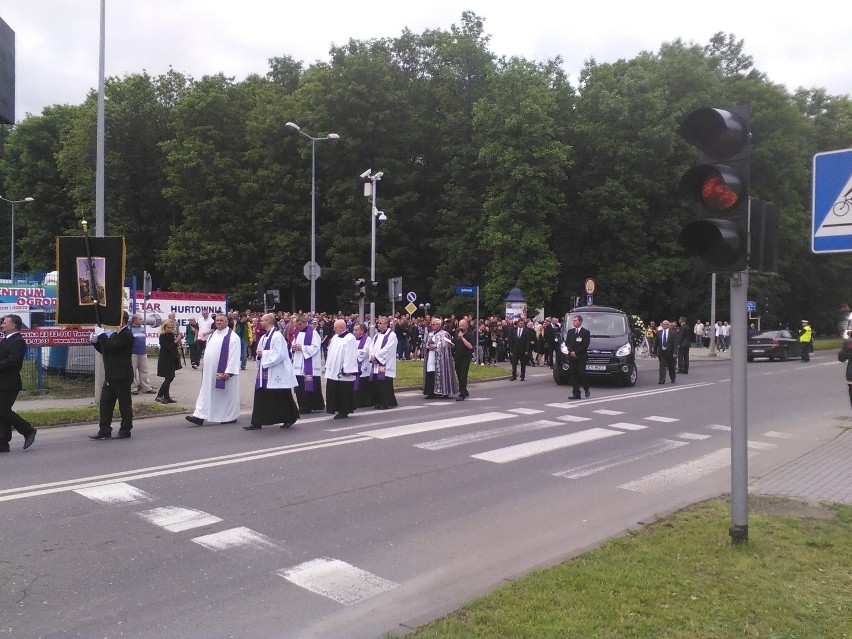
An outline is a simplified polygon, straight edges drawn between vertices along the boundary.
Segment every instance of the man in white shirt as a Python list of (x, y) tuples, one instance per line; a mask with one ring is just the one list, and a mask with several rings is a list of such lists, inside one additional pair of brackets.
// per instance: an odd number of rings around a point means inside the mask
[(347, 331), (345, 320), (339, 319), (334, 322), (334, 335), (331, 339), (328, 350), (325, 367), (327, 400), (326, 407), (326, 412), (334, 415), (334, 419), (347, 418), (355, 409), (353, 389), (355, 380), (359, 375), (359, 368), (357, 360), (357, 344), (354, 336)]

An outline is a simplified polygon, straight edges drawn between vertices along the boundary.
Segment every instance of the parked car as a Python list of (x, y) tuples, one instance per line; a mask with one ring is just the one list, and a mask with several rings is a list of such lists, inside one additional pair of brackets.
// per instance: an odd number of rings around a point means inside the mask
[(779, 359), (785, 362), (789, 357), (801, 358), (801, 342), (788, 330), (774, 330), (760, 333), (748, 339), (747, 344), (747, 360), (750, 362), (757, 358), (768, 358), (770, 362)]
[(554, 352), (553, 373), (554, 381), (559, 385), (570, 384), (569, 374), (568, 351), (564, 341), (567, 331), (572, 328), (571, 317), (579, 314), (583, 319), (583, 327), (589, 330), (591, 334), (586, 367), (587, 374), (590, 380), (603, 378), (614, 379), (626, 386), (634, 386), (638, 378), (638, 373), (635, 361), (635, 348), (631, 323), (627, 315), (619, 309), (600, 306), (585, 306), (575, 308), (565, 315), (559, 337), (560, 341)]

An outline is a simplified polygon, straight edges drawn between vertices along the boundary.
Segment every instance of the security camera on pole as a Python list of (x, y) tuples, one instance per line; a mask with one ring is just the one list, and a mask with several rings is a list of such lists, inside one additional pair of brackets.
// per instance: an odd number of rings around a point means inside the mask
[[(386, 221), (387, 217), (384, 212), (378, 210), (376, 203), (376, 184), (383, 176), (383, 172), (372, 173), (372, 169), (368, 169), (360, 175), (360, 179), (370, 180), (364, 184), (364, 193), (365, 197), (372, 197), (371, 218), (371, 256), (370, 279), (371, 283), (376, 282), (375, 262), (376, 250), (376, 226), (378, 221)], [(370, 336), (375, 335), (375, 294), (370, 303)]]

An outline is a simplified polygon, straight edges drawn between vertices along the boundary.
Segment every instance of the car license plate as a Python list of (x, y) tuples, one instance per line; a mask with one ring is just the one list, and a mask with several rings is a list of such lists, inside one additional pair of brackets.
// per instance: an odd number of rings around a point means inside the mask
[(589, 371), (605, 371), (606, 369), (606, 365), (596, 364), (587, 364), (586, 366), (586, 370)]

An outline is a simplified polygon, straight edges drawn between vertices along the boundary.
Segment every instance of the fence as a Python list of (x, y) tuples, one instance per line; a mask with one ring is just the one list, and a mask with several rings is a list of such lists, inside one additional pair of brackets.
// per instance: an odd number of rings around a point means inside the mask
[(76, 380), (94, 381), (94, 348), (90, 345), (73, 346), (29, 347), (21, 371), (23, 391), (44, 390), (55, 390), (67, 388)]

